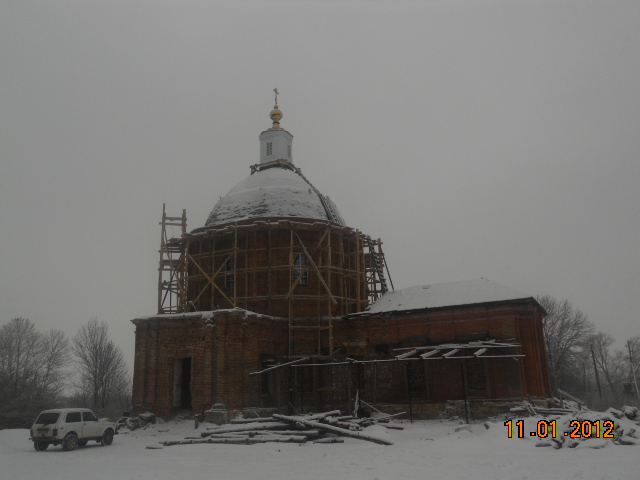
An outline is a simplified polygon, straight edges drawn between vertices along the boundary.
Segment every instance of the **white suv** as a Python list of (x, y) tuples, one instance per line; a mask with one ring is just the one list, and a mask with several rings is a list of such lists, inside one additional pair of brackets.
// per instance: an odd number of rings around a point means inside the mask
[(62, 444), (64, 451), (72, 451), (78, 446), (84, 446), (91, 440), (107, 445), (112, 445), (115, 429), (113, 424), (100, 421), (90, 409), (82, 408), (49, 409), (41, 412), (31, 428), (30, 433), (36, 451), (45, 451), (50, 444), (57, 445)]

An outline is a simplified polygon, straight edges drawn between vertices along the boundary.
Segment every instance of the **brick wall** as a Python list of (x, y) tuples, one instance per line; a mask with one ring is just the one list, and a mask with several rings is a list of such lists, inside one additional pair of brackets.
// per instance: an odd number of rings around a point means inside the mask
[[(198, 310), (208, 310), (237, 307), (268, 315), (288, 317), (290, 313), (295, 317), (338, 315), (353, 313), (366, 306), (367, 300), (365, 284), (364, 265), (360, 262), (361, 276), (357, 275), (358, 262), (355, 257), (363, 258), (362, 248), (357, 249), (357, 231), (319, 222), (306, 223), (284, 221), (271, 223), (267, 222), (208, 230), (188, 237), (189, 260), (187, 264), (188, 287), (187, 300), (194, 302)], [(293, 254), (305, 253), (305, 249), (310, 258), (306, 285), (299, 283), (294, 287), (292, 270)], [(334, 296), (336, 303), (330, 302), (326, 289), (312, 264), (316, 266), (323, 280)], [(210, 283), (214, 277), (216, 288)]]
[[(357, 390), (368, 403), (407, 404), (409, 399), (417, 405), (463, 399), (466, 391), (462, 378), (467, 378), (466, 395), (472, 399), (502, 399), (528, 396), (543, 397), (550, 394), (542, 331), (542, 310), (531, 302), (507, 303), (442, 309), (404, 315), (391, 314), (334, 319), (333, 344), (336, 359), (380, 360), (389, 359), (402, 352), (393, 349), (484, 339), (515, 339), (522, 345), (521, 352), (526, 356), (517, 361), (507, 358), (468, 361), (463, 365), (460, 359), (337, 365), (324, 367), (301, 366), (280, 369), (264, 376), (248, 376), (265, 367), (270, 360), (282, 363), (287, 360), (289, 332), (287, 320), (251, 313), (238, 309), (204, 313), (162, 315), (136, 320), (136, 344), (133, 403), (136, 410), (148, 409), (160, 415), (169, 415), (180, 410), (181, 389), (189, 388), (191, 406), (194, 411), (203, 411), (220, 402), (233, 409), (256, 407), (286, 408), (289, 401), (300, 410), (317, 410), (327, 408), (349, 409)], [(294, 332), (295, 349), (300, 352), (317, 347), (317, 331), (301, 329)], [(190, 374), (189, 384), (180, 383), (180, 372)]]

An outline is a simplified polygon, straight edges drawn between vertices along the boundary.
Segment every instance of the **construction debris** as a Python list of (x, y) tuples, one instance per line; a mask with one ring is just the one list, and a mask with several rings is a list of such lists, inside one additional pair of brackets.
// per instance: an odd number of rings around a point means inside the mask
[[(551, 447), (547, 451), (574, 449), (601, 449), (611, 446), (640, 447), (640, 413), (637, 407), (625, 406), (618, 409), (611, 408), (603, 412), (587, 410), (545, 409), (529, 404), (517, 409), (520, 420), (514, 420), (513, 411), (506, 423), (504, 417), (473, 424), (461, 424), (449, 427), (459, 438), (470, 438), (482, 436), (488, 429), (496, 432), (486, 434), (491, 438), (503, 433), (508, 423), (509, 438), (531, 439), (536, 447)], [(315, 414), (295, 415), (275, 415), (254, 418), (237, 418), (220, 427), (208, 422), (206, 429), (191, 436), (168, 439), (148, 448), (161, 448), (177, 445), (225, 444), (244, 445), (263, 443), (292, 443), (301, 445), (307, 443), (343, 443), (346, 437), (363, 440), (383, 445), (394, 445), (390, 438), (397, 439), (397, 433), (385, 432), (384, 428), (403, 429), (402, 424), (390, 423), (390, 416), (377, 411), (372, 417), (360, 418), (342, 414), (339, 409)]]
[(627, 418), (631, 420), (635, 419), (640, 415), (640, 411), (637, 407), (633, 406), (622, 406), (622, 411)]
[(349, 437), (368, 441), (383, 445), (393, 445), (391, 441), (364, 433), (363, 428), (379, 423), (388, 428), (403, 429), (399, 426), (389, 424), (389, 415), (381, 419), (369, 418), (355, 418), (351, 416), (344, 416), (340, 410), (314, 414), (290, 416), (275, 414), (271, 417), (248, 419), (241, 418), (235, 419), (229, 424), (212, 428), (208, 428), (197, 437), (188, 437), (182, 440), (175, 440), (160, 442), (164, 446), (199, 444), (248, 444), (272, 442), (306, 443), (309, 439), (317, 443), (340, 443), (344, 441), (339, 437)]
[(157, 423), (157, 418), (153, 413), (149, 412), (144, 412), (132, 417), (121, 417), (116, 423), (116, 431), (126, 428), (131, 431), (140, 428), (146, 428), (148, 425)]
[(284, 422), (290, 423), (294, 425), (299, 424), (309, 427), (318, 429), (326, 432), (348, 437), (361, 439), (384, 445), (391, 445), (394, 443), (387, 440), (367, 435), (359, 431), (361, 427), (357, 423), (353, 423), (353, 430), (321, 423), (317, 421), (310, 421), (301, 416), (295, 416), (293, 417), (275, 414), (274, 413), (273, 417)]
[[(542, 416), (544, 417), (558, 415), (573, 415), (574, 417), (579, 413), (590, 412), (583, 404), (579, 404), (565, 401), (564, 404), (572, 408), (563, 408), (555, 407), (547, 408), (536, 406), (528, 402), (524, 402), (521, 406), (511, 408), (509, 412), (516, 414), (527, 414), (532, 417), (537, 416)], [(640, 416), (640, 411), (637, 407), (631, 406), (623, 406), (621, 410), (611, 407), (604, 412), (610, 417), (618, 419), (626, 418), (630, 420), (633, 420)]]
[(542, 447), (553, 446), (556, 450), (564, 447), (571, 448), (587, 448), (598, 449), (613, 445), (640, 445), (640, 440), (637, 433), (640, 423), (637, 419), (631, 419), (626, 414), (633, 416), (633, 407), (624, 407), (622, 411), (614, 408), (610, 408), (603, 412), (583, 410), (562, 415), (548, 416), (544, 419), (539, 416), (530, 419), (530, 426), (537, 424), (537, 430), (530, 433), (531, 436), (540, 435), (535, 447)]
[(556, 415), (573, 414), (581, 410), (578, 408), (545, 408), (534, 405), (528, 402), (524, 402), (521, 406), (511, 408), (509, 411), (512, 413), (519, 414), (525, 413), (532, 417), (538, 415), (546, 416), (549, 415)]

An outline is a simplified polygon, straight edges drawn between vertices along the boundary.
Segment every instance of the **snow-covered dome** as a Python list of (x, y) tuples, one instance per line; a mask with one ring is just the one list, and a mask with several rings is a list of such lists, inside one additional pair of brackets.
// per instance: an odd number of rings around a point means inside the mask
[(269, 115), (273, 123), (271, 127), (259, 135), (260, 149), (260, 163), (251, 167), (252, 174), (233, 188), (216, 203), (205, 224), (204, 228), (253, 219), (297, 218), (330, 221), (341, 225), (345, 223), (335, 204), (327, 197), (321, 194), (292, 163), (292, 134), (280, 127), (280, 121), (283, 115), (277, 103), (278, 91), (274, 89), (276, 95), (274, 108)]
[(266, 218), (297, 218), (327, 220), (344, 225), (344, 221), (332, 201), (318, 192), (300, 175), (295, 167), (286, 168), (286, 164), (262, 169), (257, 171), (231, 189), (228, 193), (217, 202), (205, 223), (205, 227), (209, 227), (251, 219)]

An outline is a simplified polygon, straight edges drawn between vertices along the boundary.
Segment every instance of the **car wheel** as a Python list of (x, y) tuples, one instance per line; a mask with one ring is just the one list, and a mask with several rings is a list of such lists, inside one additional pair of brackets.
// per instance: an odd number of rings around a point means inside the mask
[(114, 434), (113, 430), (109, 429), (107, 429), (103, 434), (101, 440), (102, 445), (108, 446), (112, 444), (113, 442), (113, 438)]
[(72, 433), (67, 435), (64, 439), (62, 444), (64, 452), (65, 451), (72, 451), (76, 449), (78, 445), (78, 438), (74, 433), (73, 435)]
[(48, 442), (40, 441), (35, 441), (34, 443), (34, 447), (36, 451), (44, 451), (48, 448), (49, 444)]

